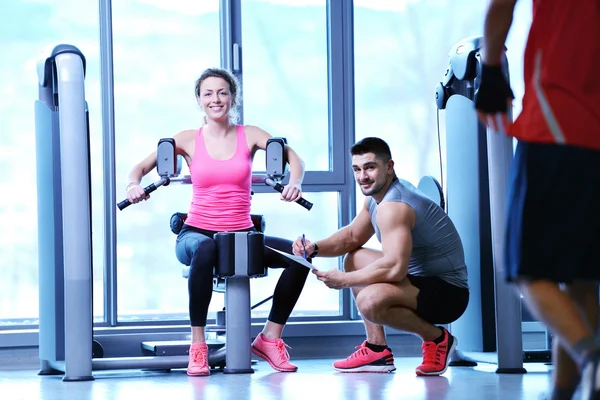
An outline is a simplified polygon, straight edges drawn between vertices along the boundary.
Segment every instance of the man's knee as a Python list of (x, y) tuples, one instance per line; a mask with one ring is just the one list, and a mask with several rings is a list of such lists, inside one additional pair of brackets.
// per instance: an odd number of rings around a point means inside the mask
[(381, 257), (380, 253), (373, 250), (361, 247), (348, 253), (344, 256), (343, 265), (344, 271), (348, 272), (353, 271), (360, 269), (373, 262), (377, 259)]
[(570, 297), (578, 299), (586, 299), (590, 298), (597, 302), (599, 295), (599, 290), (598, 283), (593, 281), (587, 281), (577, 280), (565, 285), (564, 286), (565, 290), (569, 295)]
[(593, 330), (597, 331), (598, 311), (600, 309), (599, 302), (599, 288), (597, 283), (592, 281), (583, 281), (579, 280), (565, 285), (564, 289), (567, 294), (582, 310), (588, 318)]
[(362, 316), (366, 319), (370, 321), (375, 323), (379, 323), (383, 312), (383, 307), (385, 307), (382, 296), (377, 291), (373, 290), (368, 290), (371, 288), (367, 287), (361, 290), (356, 297), (356, 305)]
[(343, 268), (345, 272), (348, 272), (356, 270), (355, 264), (356, 260), (356, 250), (346, 254), (343, 259)]

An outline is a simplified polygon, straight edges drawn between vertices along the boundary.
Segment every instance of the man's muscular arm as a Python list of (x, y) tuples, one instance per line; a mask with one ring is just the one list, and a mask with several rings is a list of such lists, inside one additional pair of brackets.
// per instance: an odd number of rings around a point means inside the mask
[(344, 279), (345, 287), (357, 287), (369, 285), (375, 283), (397, 283), (404, 279), (408, 272), (408, 266), (412, 249), (412, 236), (411, 231), (415, 223), (416, 215), (413, 209), (405, 203), (395, 202), (386, 202), (379, 206), (377, 212), (377, 224), (380, 229), (383, 257), (361, 269), (346, 273)]
[[(375, 233), (372, 225), (368, 208), (368, 199), (365, 199), (362, 208), (354, 219), (349, 225), (342, 228), (327, 238), (316, 241), (319, 249), (318, 257), (336, 257), (341, 256), (362, 247)], [(310, 252), (314, 251), (314, 245), (311, 244), (307, 250)], [(297, 248), (295, 254), (302, 254), (300, 248)]]

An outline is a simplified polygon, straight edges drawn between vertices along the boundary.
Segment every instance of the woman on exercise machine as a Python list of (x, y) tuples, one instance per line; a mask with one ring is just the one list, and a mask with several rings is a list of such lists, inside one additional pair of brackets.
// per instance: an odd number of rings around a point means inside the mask
[[(188, 283), (190, 320), (192, 334), (187, 375), (210, 375), (207, 345), (205, 341), (205, 329), (209, 305), (212, 295), (213, 268), (216, 262), (216, 244), (212, 238), (215, 233), (225, 231), (250, 231), (255, 230), (250, 216), (252, 161), (257, 149), (265, 150), (270, 134), (256, 126), (237, 125), (237, 107), (240, 102), (238, 81), (228, 70), (211, 68), (204, 71), (196, 82), (195, 93), (197, 101), (204, 113), (204, 123), (200, 128), (181, 131), (175, 135), (176, 153), (186, 160), (190, 170), (193, 192), (187, 219), (177, 238), (176, 254), (180, 262), (190, 265)], [(275, 369), (282, 372), (295, 372), (298, 368), (290, 363), (286, 345), (281, 338), (284, 327), (303, 289), (309, 270), (301, 265), (294, 263), (270, 249), (265, 249), (265, 262), (267, 267), (285, 268), (278, 281), (274, 291), (271, 311), (263, 330), (252, 343), (252, 352), (265, 360)], [(286, 144), (285, 155), (290, 167), (290, 180), (281, 193), (281, 199), (288, 202), (296, 201), (302, 197), (301, 185), (304, 174), (304, 163), (294, 150)], [(135, 166), (128, 175), (127, 198), (133, 205), (149, 198), (140, 184), (142, 178), (156, 167), (156, 151)], [(265, 236), (265, 245), (291, 254), (292, 242), (285, 239)]]

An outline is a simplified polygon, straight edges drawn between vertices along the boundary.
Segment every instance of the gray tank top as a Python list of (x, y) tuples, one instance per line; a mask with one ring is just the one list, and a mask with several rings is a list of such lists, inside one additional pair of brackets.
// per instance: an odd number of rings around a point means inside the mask
[[(463, 245), (454, 224), (442, 208), (407, 181), (397, 178), (390, 186), (381, 203), (392, 201), (405, 203), (416, 211), (416, 222), (412, 232), (412, 250), (409, 264), (408, 273), (415, 276), (435, 276), (453, 285), (464, 288), (468, 288), (467, 275)], [(372, 197), (367, 201), (372, 225), (378, 239), (381, 243), (381, 235), (376, 223), (378, 205)]]

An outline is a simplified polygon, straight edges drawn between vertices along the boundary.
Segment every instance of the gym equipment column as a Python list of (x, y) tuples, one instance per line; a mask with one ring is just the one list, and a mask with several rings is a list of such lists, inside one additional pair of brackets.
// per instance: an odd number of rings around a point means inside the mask
[(40, 285), (40, 344), (41, 374), (56, 373), (64, 368), (64, 381), (93, 380), (92, 373), (92, 260), (90, 202), (89, 137), (87, 111), (84, 92), (85, 58), (75, 46), (59, 45), (52, 50), (50, 56), (38, 62), (39, 100), (35, 102), (37, 178), (38, 190), (38, 225)]
[[(449, 54), (449, 64), (442, 82), (437, 86), (436, 99), (438, 108), (446, 111), (447, 171), (447, 209), (461, 237), (464, 246), (471, 294), (470, 303), (464, 315), (451, 325), (452, 332), (459, 340), (460, 351), (490, 352), (498, 351), (498, 373), (524, 373), (523, 364), (520, 298), (514, 289), (504, 281), (502, 273), (506, 194), (508, 182), (508, 171), (512, 158), (512, 139), (503, 134), (490, 131), (478, 120), (473, 101), (480, 79), (480, 57), (481, 37), (469, 37), (455, 44)], [(508, 80), (508, 62), (504, 55), (503, 66)]]
[(250, 277), (260, 277), (266, 275), (266, 268), (264, 262), (264, 234), (256, 232), (219, 232), (213, 236), (217, 246), (218, 259), (215, 271), (217, 276), (226, 278), (225, 302), (227, 331), (226, 340), (226, 366), (223, 373), (253, 373), (251, 366), (251, 329)]

